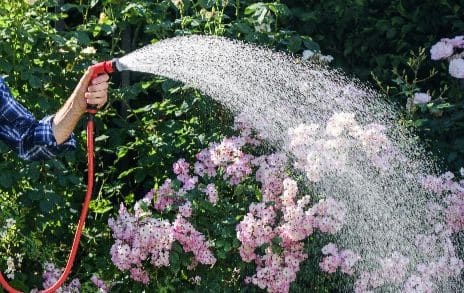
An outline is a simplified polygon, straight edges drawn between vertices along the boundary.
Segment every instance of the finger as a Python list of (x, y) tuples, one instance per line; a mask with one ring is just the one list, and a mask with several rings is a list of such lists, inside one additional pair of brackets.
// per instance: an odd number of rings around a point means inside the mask
[(107, 98), (107, 92), (105, 91), (97, 91), (95, 92), (87, 92), (85, 93), (85, 97), (86, 99), (101, 98)]
[(92, 75), (92, 71), (89, 67), (89, 69), (87, 69), (83, 76), (81, 78), (77, 86), (76, 85), (76, 90), (83, 92), (87, 91), (87, 88), (91, 79)]
[(98, 84), (92, 85), (89, 86), (87, 91), (90, 92), (106, 91), (108, 89), (109, 85), (107, 82), (103, 82)]
[(105, 82), (109, 80), (109, 75), (105, 73), (105, 74), (98, 75), (98, 76), (93, 79), (91, 83), (94, 85), (97, 84)]
[(86, 100), (87, 104), (91, 105), (95, 105), (102, 106), (106, 104), (107, 103), (107, 99), (103, 98), (90, 98)]
[(102, 107), (106, 104), (106, 100), (97, 99), (93, 99), (87, 104), (92, 105), (96, 105), (98, 109)]
[(102, 92), (95, 92), (89, 93), (88, 91), (85, 95), (86, 101), (89, 104), (105, 104), (108, 98), (106, 93)]

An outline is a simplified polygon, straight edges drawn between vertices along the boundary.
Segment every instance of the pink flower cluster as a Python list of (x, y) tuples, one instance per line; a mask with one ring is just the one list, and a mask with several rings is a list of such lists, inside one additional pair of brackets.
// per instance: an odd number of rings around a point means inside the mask
[(253, 156), (242, 151), (241, 148), (248, 142), (241, 136), (234, 136), (230, 138), (225, 138), (220, 144), (212, 144), (209, 149), (210, 159), (216, 167), (222, 167), (224, 170), (224, 180), (228, 180), (231, 185), (237, 185), (246, 177), (252, 173), (252, 167), (251, 162), (254, 158)]
[(279, 254), (273, 252), (271, 247), (265, 248), (265, 254), (260, 257), (256, 274), (245, 279), (245, 282), (254, 284), (263, 289), (267, 289), (268, 292), (273, 292), (277, 293), (284, 292), (289, 292), (290, 284), (296, 280), (296, 274), (299, 270), (300, 264), (302, 262), (307, 258), (307, 254), (303, 252), (303, 243), (294, 243), (294, 245), (289, 246)]
[(454, 174), (450, 172), (443, 173), (443, 175), (437, 176), (430, 175), (422, 178), (422, 184), (424, 188), (440, 196), (444, 197), (445, 208), (444, 212), (445, 216), (445, 220), (449, 228), (455, 233), (457, 233), (464, 230), (464, 180), (456, 181)]
[(133, 215), (121, 204), (117, 220), (109, 219), (108, 225), (113, 230), (113, 236), (116, 240), (111, 249), (110, 253), (112, 258), (112, 262), (122, 271), (129, 270), (131, 276), (134, 280), (147, 284), (149, 281), (148, 273), (143, 269), (143, 262), (148, 259), (154, 267), (169, 266), (169, 257), (171, 246), (175, 239), (172, 230), (171, 224), (166, 220), (162, 220), (145, 215), (141, 217), (137, 215)]
[(309, 210), (309, 214), (313, 219), (313, 227), (319, 229), (323, 233), (333, 234), (337, 232), (341, 229), (343, 225), (346, 212), (344, 205), (331, 197), (321, 200), (316, 204)]
[(435, 292), (439, 289), (438, 285), (454, 277), (459, 277), (464, 269), (464, 262), (458, 256), (452, 240), (453, 234), (464, 231), (464, 180), (457, 181), (453, 173), (448, 172), (439, 176), (426, 176), (421, 179), (421, 183), (424, 188), (443, 198), (443, 206), (434, 201), (428, 202), (425, 216), (427, 221), (430, 225), (430, 229), (424, 233), (416, 235), (414, 244), (419, 254), (426, 257), (427, 262), (412, 263), (409, 259), (398, 252), (394, 252), (391, 257), (379, 260), (380, 269), (369, 272), (362, 272), (355, 284), (355, 292), (370, 292), (383, 286), (390, 285), (400, 288), (404, 292)]
[[(164, 211), (167, 207), (184, 202), (183, 196), (188, 192), (198, 187), (200, 178), (207, 180), (212, 179), (220, 172), (223, 174), (223, 179), (228, 181), (229, 184), (236, 185), (240, 183), (251, 174), (253, 170), (255, 157), (246, 153), (241, 149), (246, 145), (258, 145), (261, 141), (256, 138), (246, 122), (236, 122), (236, 129), (241, 131), (240, 136), (233, 136), (230, 138), (225, 138), (219, 143), (213, 143), (208, 148), (204, 149), (195, 155), (196, 161), (193, 165), (193, 173), (198, 176), (191, 175), (191, 165), (182, 158), (173, 164), (173, 170), (181, 184), (181, 188), (177, 191), (172, 187), (173, 183), (171, 179), (166, 179), (162, 185), (156, 190), (151, 191), (146, 195), (156, 199), (154, 206), (158, 211)], [(202, 190), (206, 195), (208, 200), (213, 204), (218, 203), (218, 191), (214, 184), (210, 183)]]
[(356, 121), (353, 113), (342, 113), (335, 113), (328, 121), (325, 128), (317, 124), (302, 124), (289, 130), (290, 142), (288, 147), (295, 158), (295, 167), (305, 172), (308, 179), (313, 182), (319, 182), (323, 176), (330, 175), (342, 175), (349, 163), (349, 159), (353, 153), (363, 152), (376, 168), (382, 171), (389, 171), (392, 167), (393, 158), (400, 159), (399, 154), (386, 134), (386, 128), (381, 125), (373, 123), (362, 126)]
[(350, 275), (354, 274), (353, 268), (357, 262), (362, 258), (352, 250), (346, 249), (339, 250), (336, 244), (330, 243), (322, 248), (322, 253), (325, 255), (319, 265), (322, 271), (329, 273), (334, 273), (339, 268), (344, 273)]
[[(250, 204), (248, 213), (237, 226), (237, 238), (241, 241), (240, 252), (243, 261), (248, 262), (254, 261), (257, 267), (256, 272), (253, 276), (247, 278), (246, 281), (270, 292), (289, 292), (290, 284), (295, 280), (301, 264), (308, 256), (303, 250), (303, 241), (317, 229), (323, 232), (329, 232), (333, 233), (339, 230), (345, 214), (345, 210), (341, 204), (332, 199), (325, 200), (308, 209), (309, 197), (303, 197), (297, 201), (298, 188), (296, 182), (289, 178), (279, 179), (283, 176), (275, 174), (276, 170), (272, 171), (274, 177), (278, 179), (282, 190), (278, 198), (271, 198), (273, 201), (265, 201), (264, 197), (262, 202)], [(258, 248), (265, 248), (265, 254), (260, 256)], [(269, 164), (269, 159), (265, 158), (261, 163)], [(276, 245), (281, 249), (273, 249)]]
[(464, 49), (464, 36), (457, 36), (452, 39), (446, 38), (442, 39), (431, 47), (430, 51), (432, 60), (436, 60), (447, 59), (450, 61), (449, 67), (449, 71), (450, 75), (456, 78), (464, 79), (464, 64), (463, 53), (462, 49)]
[(212, 177), (216, 176), (217, 172), (216, 170), (216, 166), (211, 159), (210, 149), (206, 148), (201, 151), (195, 156), (197, 160), (194, 165), (194, 173), (201, 177), (205, 177), (206, 176)]
[(154, 208), (159, 211), (163, 211), (168, 207), (174, 204), (174, 201), (176, 192), (172, 187), (172, 183), (171, 179), (166, 179), (162, 185), (156, 190), (154, 189), (147, 193), (146, 198), (148, 199), (156, 197), (154, 205)]
[(206, 186), (206, 188), (202, 191), (204, 191), (208, 198), (208, 201), (212, 203), (213, 205), (217, 203), (219, 199), (217, 189), (214, 183), (211, 183)]
[[(43, 284), (43, 288), (49, 288), (54, 285), (61, 275), (63, 271), (63, 269), (56, 268), (53, 263), (44, 263), (44, 272), (42, 276), (44, 280)], [(75, 278), (67, 285), (64, 285), (57, 290), (56, 293), (76, 293), (80, 292), (81, 285), (79, 279)], [(41, 292), (37, 289), (33, 289), (30, 293), (36, 293)]]
[(420, 92), (421, 93), (415, 93), (413, 99), (413, 104), (426, 104), (430, 102), (432, 98), (428, 93), (424, 93)]
[(246, 262), (250, 262), (257, 259), (258, 255), (254, 252), (256, 248), (272, 241), (276, 234), (273, 229), (276, 214), (272, 205), (267, 206), (262, 202), (260, 203), (254, 203), (250, 205), (249, 212), (237, 226), (237, 237), (242, 243), (239, 250), (242, 259)]
[[(208, 248), (206, 244), (204, 235), (197, 231), (186, 219), (191, 216), (192, 212), (191, 202), (185, 201), (183, 205), (179, 206), (177, 218), (172, 224), (167, 220), (153, 218), (149, 209), (150, 207), (146, 202), (147, 197), (140, 201), (145, 202), (145, 206), (137, 202), (135, 209), (135, 214), (130, 214), (122, 203), (117, 219), (109, 219), (108, 225), (112, 229), (114, 238), (116, 239), (110, 251), (113, 263), (122, 271), (129, 271), (132, 279), (147, 284), (150, 280), (148, 273), (144, 268), (144, 262), (148, 260), (155, 267), (169, 266), (169, 258), (173, 241), (177, 241), (182, 245), (185, 252), (192, 252), (197, 262), (204, 264), (214, 264), (216, 260), (212, 253)], [(148, 199), (152, 196), (148, 194)], [(145, 210), (145, 212), (140, 212), (140, 210)]]
[(274, 202), (278, 204), (280, 200), (279, 197), (282, 193), (283, 189), (283, 183), (285, 178), (284, 173), (285, 168), (287, 163), (287, 158), (283, 153), (270, 154), (272, 155), (262, 156), (258, 157), (253, 160), (253, 164), (259, 168), (256, 170), (255, 177), (257, 182), (261, 183), (261, 187), (262, 199), (263, 202)]
[(360, 293), (369, 292), (382, 286), (387, 284), (396, 286), (397, 287), (402, 284), (407, 274), (410, 261), (409, 259), (398, 252), (394, 252), (391, 256), (380, 260), (380, 267), (378, 270), (371, 272), (362, 272), (355, 284), (355, 292)]
[(174, 238), (182, 245), (185, 252), (192, 252), (194, 255), (197, 262), (204, 264), (215, 265), (216, 259), (212, 253), (207, 246), (205, 236), (196, 230), (185, 218), (178, 214), (173, 224), (173, 230)]
[(112, 286), (111, 284), (109, 285), (107, 284), (96, 275), (94, 273), (91, 278), (92, 283), (98, 288), (98, 292), (102, 293), (106, 293), (110, 292), (110, 290)]
[(180, 159), (175, 163), (173, 165), (173, 170), (176, 175), (177, 175), (177, 179), (182, 183), (182, 188), (178, 191), (178, 195), (182, 195), (191, 190), (195, 188), (197, 183), (198, 183), (198, 177), (196, 176), (190, 176), (189, 174), (189, 170), (190, 164), (185, 161), (185, 159)]
[[(217, 204), (219, 197), (215, 184), (209, 183), (204, 189), (197, 186), (201, 177), (215, 177), (221, 168), (225, 179), (232, 185), (236, 185), (252, 173), (252, 161), (254, 157), (245, 153), (240, 149), (247, 143), (259, 144), (259, 141), (252, 136), (252, 131), (248, 129), (245, 122), (241, 122), (236, 125), (244, 134), (238, 137), (226, 138), (220, 143), (211, 145), (197, 154), (193, 172), (198, 176), (191, 175), (191, 166), (186, 160), (181, 158), (173, 164), (172, 169), (180, 184), (179, 188), (174, 188), (174, 182), (170, 179), (166, 179), (160, 187), (152, 190), (146, 194), (144, 198), (136, 203), (132, 215), (122, 204), (117, 218), (109, 220), (108, 225), (112, 229), (115, 242), (110, 251), (113, 263), (122, 271), (129, 271), (132, 279), (147, 284), (150, 280), (148, 273), (144, 268), (144, 263), (149, 260), (154, 267), (169, 266), (170, 250), (174, 241), (178, 241), (182, 246), (185, 252), (192, 252), (194, 256), (192, 268), (198, 263), (212, 265), (217, 261), (208, 246), (205, 236), (194, 228), (192, 224), (187, 220), (193, 213), (191, 202), (185, 197), (186, 193), (197, 188), (205, 193), (209, 201), (213, 204)], [(178, 211), (175, 221), (171, 224), (169, 221), (153, 217), (152, 208), (160, 212), (164, 211), (169, 207)]]
[(262, 141), (262, 137), (257, 133), (253, 131), (252, 125), (249, 120), (248, 117), (246, 117), (245, 113), (240, 113), (235, 117), (234, 121), (234, 125), (233, 130), (238, 131), (240, 135), (247, 145), (254, 146), (258, 146), (260, 145)]
[(463, 49), (464, 47), (464, 36), (457, 36), (452, 39), (447, 38), (443, 38), (438, 42), (431, 47), (430, 51), (432, 60), (436, 60), (445, 59), (453, 55), (454, 51), (454, 49)]
[[(443, 249), (443, 255), (426, 263), (418, 263), (415, 267), (415, 271), (411, 272), (409, 267), (411, 267), (409, 259), (397, 252), (394, 252), (391, 257), (379, 260), (380, 269), (372, 272), (362, 272), (355, 284), (355, 292), (361, 293), (368, 292), (372, 292), (371, 290), (378, 289), (385, 285), (393, 286), (398, 288), (402, 288), (402, 292), (436, 292), (438, 289), (437, 284), (447, 280), (451, 277), (458, 277), (461, 273), (464, 267), (463, 261), (458, 258), (454, 247), (451, 241), (449, 230), (440, 232), (438, 237), (428, 238), (426, 245), (418, 245), (419, 249), (425, 248), (427, 253), (430, 249), (427, 244), (434, 245), (440, 245)], [(438, 241), (442, 243), (432, 243)]]

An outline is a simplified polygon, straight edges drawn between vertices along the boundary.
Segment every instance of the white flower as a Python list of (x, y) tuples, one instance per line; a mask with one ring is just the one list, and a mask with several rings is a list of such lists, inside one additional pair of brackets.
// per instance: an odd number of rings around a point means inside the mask
[(81, 51), (81, 54), (87, 55), (91, 55), (96, 53), (96, 49), (94, 47), (90, 46), (85, 48)]
[(8, 257), (7, 260), (7, 270), (6, 268), (5, 273), (9, 279), (14, 279), (14, 275), (15, 269), (14, 261), (12, 257)]
[(304, 50), (302, 54), (302, 60), (307, 60), (311, 58), (313, 55), (314, 57), (315, 52), (314, 52), (311, 50)]
[(464, 168), (460, 168), (460, 172), (461, 176), (464, 176)]
[(454, 77), (457, 78), (464, 78), (464, 59), (460, 58), (456, 59), (454, 59), (450, 61), (449, 68), (449, 74)]
[(329, 55), (320, 55), (319, 59), (324, 62), (330, 63), (334, 59), (333, 56)]
[(453, 47), (451, 44), (440, 41), (431, 47), (430, 51), (432, 60), (438, 60), (446, 58), (452, 55), (453, 53)]
[(334, 60), (333, 56), (329, 55), (323, 55), (317, 52), (315, 52), (311, 50), (304, 50), (302, 54), (302, 60), (304, 61), (314, 58), (319, 59), (317, 60), (324, 62), (329, 63)]
[(426, 93), (415, 93), (414, 96), (413, 103), (416, 104), (425, 104), (431, 101), (431, 96)]
[(6, 220), (6, 224), (5, 228), (8, 229), (12, 227), (16, 224), (16, 222), (13, 218), (9, 218), (7, 219)]
[(171, 0), (171, 1), (175, 6), (179, 8), (183, 3), (182, 0)]

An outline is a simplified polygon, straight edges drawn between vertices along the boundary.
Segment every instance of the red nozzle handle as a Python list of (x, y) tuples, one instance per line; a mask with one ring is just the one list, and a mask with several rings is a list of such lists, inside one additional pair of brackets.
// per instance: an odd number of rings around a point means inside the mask
[(105, 73), (110, 74), (114, 72), (113, 61), (104, 61), (99, 63), (98, 63), (91, 66), (92, 74), (92, 79), (96, 78), (97, 76)]
[[(105, 61), (97, 63), (91, 66), (92, 74), (91, 80), (92, 78), (92, 80), (96, 78), (98, 76), (105, 73), (110, 74), (114, 72), (113, 61)], [(93, 114), (97, 113), (97, 105), (88, 104), (87, 108), (87, 112)]]

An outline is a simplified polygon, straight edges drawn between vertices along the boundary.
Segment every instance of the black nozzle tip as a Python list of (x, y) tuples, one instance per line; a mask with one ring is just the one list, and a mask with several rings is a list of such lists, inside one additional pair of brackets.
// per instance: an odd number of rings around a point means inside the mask
[(116, 72), (120, 71), (119, 68), (119, 59), (117, 58), (113, 58), (111, 61), (113, 71)]

